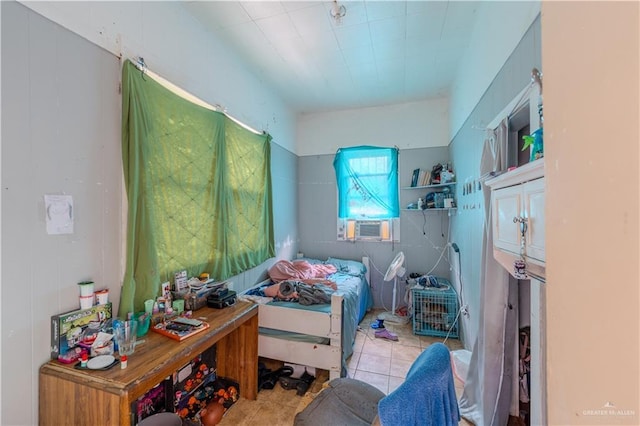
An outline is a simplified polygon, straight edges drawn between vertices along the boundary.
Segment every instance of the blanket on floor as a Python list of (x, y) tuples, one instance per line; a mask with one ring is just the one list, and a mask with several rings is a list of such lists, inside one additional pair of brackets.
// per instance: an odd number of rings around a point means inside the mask
[(378, 414), (382, 425), (402, 425), (451, 426), (458, 425), (460, 419), (451, 364), (450, 352), (443, 343), (434, 343), (424, 350), (414, 362), (408, 372), (404, 383), (393, 392), (381, 400), (378, 405)]

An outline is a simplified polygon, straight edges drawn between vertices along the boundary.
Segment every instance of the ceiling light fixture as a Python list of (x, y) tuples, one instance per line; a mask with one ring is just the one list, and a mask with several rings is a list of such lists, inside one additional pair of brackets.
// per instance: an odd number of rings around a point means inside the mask
[(336, 21), (336, 24), (340, 25), (342, 21), (342, 19), (346, 14), (346, 7), (343, 5), (339, 5), (337, 1), (338, 0), (334, 0), (333, 3), (330, 13), (331, 17)]

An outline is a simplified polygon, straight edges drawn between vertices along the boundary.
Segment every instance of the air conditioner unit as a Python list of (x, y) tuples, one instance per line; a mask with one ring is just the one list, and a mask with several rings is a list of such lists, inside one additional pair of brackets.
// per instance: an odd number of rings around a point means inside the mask
[(386, 230), (387, 238), (388, 240), (388, 221), (373, 220), (369, 220), (363, 221), (358, 220), (355, 224), (355, 239), (373, 239), (378, 240), (383, 239), (384, 227)]
[(397, 224), (395, 219), (368, 220), (346, 219), (342, 219), (338, 221), (338, 240), (347, 241), (397, 241), (399, 236), (399, 223)]

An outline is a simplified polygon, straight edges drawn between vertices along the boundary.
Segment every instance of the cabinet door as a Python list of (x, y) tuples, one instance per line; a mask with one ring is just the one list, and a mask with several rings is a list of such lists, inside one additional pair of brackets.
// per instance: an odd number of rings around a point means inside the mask
[(522, 206), (522, 188), (520, 184), (515, 186), (499, 189), (492, 192), (493, 238), (494, 247), (510, 252), (519, 254), (521, 241), (520, 230), (520, 225), (513, 222), (514, 217), (520, 217)]
[(528, 182), (523, 185), (523, 193), (524, 211), (528, 220), (528, 224), (525, 245), (526, 253), (527, 257), (537, 260), (541, 262), (545, 262), (545, 182), (544, 177), (533, 181)]

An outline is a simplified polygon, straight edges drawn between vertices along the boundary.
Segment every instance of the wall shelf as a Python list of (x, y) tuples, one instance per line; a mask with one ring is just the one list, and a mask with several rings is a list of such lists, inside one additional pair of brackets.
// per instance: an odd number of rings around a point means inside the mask
[(405, 211), (414, 211), (418, 212), (419, 211), (423, 212), (438, 211), (444, 211), (455, 210), (458, 208), (456, 207), (453, 207), (449, 208), (436, 208), (418, 209), (414, 209), (404, 208), (400, 210)]
[(436, 188), (445, 187), (456, 185), (457, 182), (449, 182), (451, 183), (437, 184), (423, 186), (407, 187), (402, 187), (401, 189), (405, 190), (424, 189), (432, 189)]

